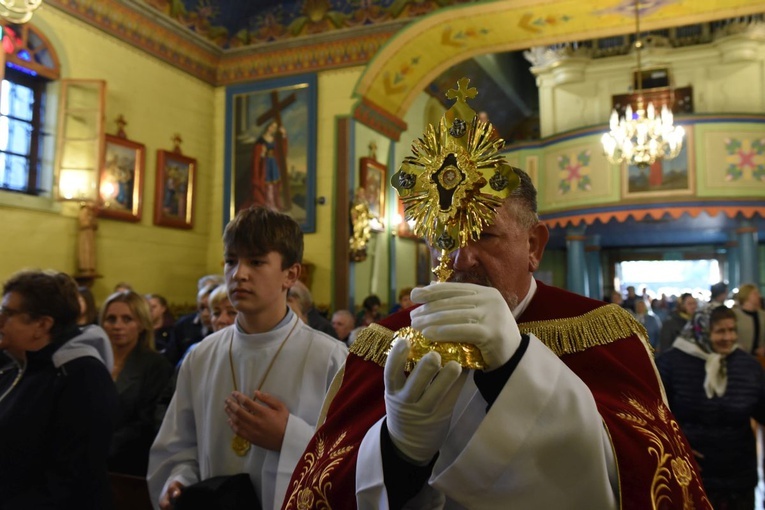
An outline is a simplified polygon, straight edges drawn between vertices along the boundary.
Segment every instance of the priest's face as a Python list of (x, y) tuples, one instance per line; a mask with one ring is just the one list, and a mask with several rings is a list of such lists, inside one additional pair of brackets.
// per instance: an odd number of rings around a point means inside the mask
[(279, 318), (283, 317), (286, 310), (286, 293), (288, 288), (293, 285), (299, 275), (300, 265), (296, 264), (286, 268), (282, 268), (283, 256), (275, 250), (262, 255), (239, 254), (232, 252), (226, 252), (224, 270), (229, 298), (231, 303), (238, 312), (247, 315), (254, 315), (264, 314)]
[[(545, 225), (538, 223), (528, 227), (519, 220), (519, 206), (507, 199), (497, 211), (493, 224), (485, 229), (478, 240), (470, 242), (466, 246), (452, 253), (454, 273), (449, 281), (472, 283), (496, 288), (504, 297), (510, 307), (514, 308), (526, 295), (529, 289), (532, 274), (538, 267), (550, 233)], [(434, 265), (437, 265), (437, 251), (433, 249)]]

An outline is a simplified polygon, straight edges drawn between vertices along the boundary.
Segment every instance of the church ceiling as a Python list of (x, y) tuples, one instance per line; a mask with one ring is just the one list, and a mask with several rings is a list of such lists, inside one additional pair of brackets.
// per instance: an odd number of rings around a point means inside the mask
[[(440, 65), (444, 68), (454, 66), (474, 56), (590, 38), (594, 33), (623, 34), (634, 30), (634, 23), (628, 11), (634, 0), (553, 0), (514, 2), (506, 0), (488, 1), (452, 0), (45, 0), (45, 5), (68, 13), (212, 85), (226, 85), (359, 65), (370, 66), (369, 82), (384, 86), (380, 106), (389, 112), (387, 88), (394, 89), (393, 97), (400, 95), (401, 84), (394, 77), (400, 75), (409, 83), (423, 71), (431, 73), (423, 63), (446, 52), (454, 56)], [(719, 15), (739, 15), (762, 10), (761, 0), (640, 0), (640, 5), (648, 19), (646, 24), (669, 26), (681, 19), (697, 22)], [(403, 32), (413, 41), (420, 34), (415, 45), (407, 44), (395, 36)], [(424, 52), (418, 66), (410, 64), (417, 51)], [(377, 71), (391, 74), (390, 82)], [(491, 15), (480, 17), (482, 11), (493, 11)], [(356, 90), (365, 97), (369, 91)]]
[(158, 12), (171, 18), (187, 29), (208, 40), (223, 49), (236, 48), (321, 34), (364, 29), (371, 25), (388, 23), (394, 21), (403, 21), (425, 15), (437, 9), (453, 5), (476, 2), (473, 0), (290, 0), (286, 1), (266, 0), (140, 0)]

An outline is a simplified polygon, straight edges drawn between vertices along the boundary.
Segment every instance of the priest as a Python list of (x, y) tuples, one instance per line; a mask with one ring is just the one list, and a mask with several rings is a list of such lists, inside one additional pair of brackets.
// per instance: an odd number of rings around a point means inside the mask
[(406, 508), (532, 509), (545, 508), (642, 509), (683, 508), (710, 509), (693, 455), (668, 406), (653, 363), (645, 331), (626, 310), (543, 284), (534, 279), (550, 233), (537, 217), (536, 191), (527, 173), (507, 166), (490, 148), (500, 149), (490, 125), (478, 120), (464, 101), (476, 93), (462, 80), (457, 91), (449, 91), (456, 101), (436, 130), (430, 129), (392, 180), (439, 261), (435, 274), (443, 281), (412, 292), (412, 301), (422, 306), (394, 315), (362, 331), (324, 404), (326, 417), (303, 454), (290, 482), (282, 509), (334, 508), (389, 509)]

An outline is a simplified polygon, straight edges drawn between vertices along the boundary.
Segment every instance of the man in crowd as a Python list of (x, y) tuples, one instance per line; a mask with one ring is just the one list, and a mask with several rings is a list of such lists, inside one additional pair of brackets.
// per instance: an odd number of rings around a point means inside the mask
[(166, 349), (165, 355), (170, 362), (174, 365), (178, 363), (190, 347), (200, 341), (212, 332), (211, 314), (209, 304), (209, 297), (211, 293), (217, 286), (213, 281), (209, 281), (198, 292), (196, 297), (197, 311), (193, 313), (186, 315), (177, 320), (173, 328), (171, 338)]
[(355, 327), (355, 316), (348, 310), (337, 310), (332, 317), (332, 325), (336, 332), (338, 338), (349, 346), (349, 339), (351, 333)]
[(308, 326), (287, 306), (287, 292), (300, 276), (303, 248), (303, 235), (298, 224), (289, 216), (261, 207), (242, 210), (224, 231), (225, 264), (224, 269), (229, 300), (237, 311), (235, 324), (214, 333), (190, 351), (181, 365), (176, 390), (150, 454), (148, 478), (151, 495), (162, 510), (172, 509), (176, 501), (193, 503), (198, 488), (211, 478), (247, 473), (262, 508), (275, 508), (283, 500), (290, 474), (315, 428), (325, 393), (347, 354), (347, 348), (335, 339)]
[(413, 287), (405, 287), (399, 291), (398, 296), (398, 302), (391, 308), (389, 313), (394, 313), (400, 310), (408, 308), (413, 306), (410, 296)]
[(323, 332), (335, 338), (337, 334), (330, 321), (321, 314), (315, 307), (311, 293), (307, 286), (298, 280), (289, 291), (297, 297), (299, 305), (308, 322), (307, 322), (310, 327)]
[(661, 329), (659, 350), (658, 354), (665, 352), (671, 348), (673, 343), (685, 326), (695, 313), (698, 307), (697, 300), (689, 293), (683, 293), (678, 300), (674, 309), (662, 324)]
[(639, 299), (636, 293), (634, 286), (627, 286), (627, 296), (623, 301), (621, 306), (629, 310), (634, 313), (635, 311), (635, 302)]
[(728, 287), (725, 282), (721, 281), (712, 285), (710, 288), (710, 304), (713, 308), (725, 304), (728, 294)]
[[(548, 286), (531, 277), (539, 265), (549, 234), (536, 214), (536, 192), (527, 174), (515, 169), (521, 183), (497, 210), (493, 223), (475, 240), (453, 252), (451, 281), (413, 290), (411, 299), (422, 307), (396, 314), (364, 330), (351, 348), (340, 388), (330, 393), (326, 420), (313, 437), (293, 474), (282, 509), (302, 508), (469, 508), (496, 509), (585, 508), (610, 509), (683, 508), (710, 509), (691, 452), (664, 400), (643, 329), (626, 310)], [(452, 360), (443, 366), (438, 352), (426, 353), (407, 376), (409, 341), (392, 342), (395, 332), (409, 325), (434, 342), (465, 342), (478, 348), (487, 366), (483, 371), (468, 371)]]

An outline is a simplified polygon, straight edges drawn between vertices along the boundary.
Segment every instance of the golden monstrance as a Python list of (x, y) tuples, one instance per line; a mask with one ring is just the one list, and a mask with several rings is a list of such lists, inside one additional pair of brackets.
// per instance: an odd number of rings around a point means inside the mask
[[(456, 89), (447, 91), (447, 98), (455, 100), (454, 104), (447, 110), (436, 128), (429, 124), (423, 137), (413, 143), (411, 156), (406, 157), (398, 171), (392, 177), (391, 182), (404, 204), (406, 219), (415, 221), (414, 232), (417, 236), (425, 238), (429, 245), (439, 250), (438, 265), (433, 270), (437, 282), (447, 281), (453, 272), (451, 253), (479, 238), (482, 230), (492, 224), (497, 209), (519, 183), (519, 178), (499, 152), (504, 146), (504, 140), (498, 137), (492, 125), (479, 119), (466, 102), (477, 95), (476, 88), (468, 88), (469, 78), (461, 78)], [(484, 370), (485, 364), (479, 349), (470, 344), (430, 341), (412, 327), (400, 329), (396, 337), (408, 340), (412, 346), (408, 360), (413, 364), (427, 353), (434, 350), (440, 353), (443, 364), (453, 360), (468, 368)]]

